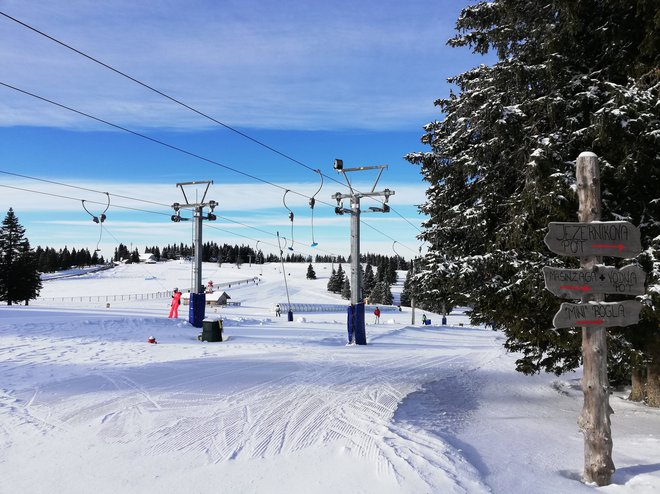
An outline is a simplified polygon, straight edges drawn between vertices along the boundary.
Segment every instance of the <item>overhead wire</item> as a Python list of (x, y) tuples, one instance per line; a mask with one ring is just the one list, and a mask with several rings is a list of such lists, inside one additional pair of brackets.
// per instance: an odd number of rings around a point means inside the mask
[[(106, 193), (105, 191), (101, 191), (89, 188), (42, 178), (30, 176), (13, 172), (2, 170), (0, 170), (0, 173), (17, 177), (53, 184), (86, 191), (100, 193)], [(113, 193), (112, 196), (125, 199), (132, 200), (139, 202), (149, 203), (155, 205), (170, 207), (171, 205), (143, 199), (136, 199), (136, 198), (119, 194)]]
[[(63, 182), (55, 181), (33, 176), (0, 170), (0, 173), (13, 176), (57, 185), (96, 193), (107, 194), (110, 196), (131, 200), (137, 202), (142, 202), (170, 208), (171, 204), (162, 203), (130, 196), (112, 193), (86, 187), (83, 187)], [(256, 227), (240, 221), (216, 214), (216, 217), (225, 221), (232, 223), (257, 231), (266, 235), (276, 237), (275, 233)], [(76, 198), (27, 189), (18, 187), (0, 184), (0, 186), (31, 192), (55, 196), (56, 197), (74, 200), (83, 200)], [(84, 201), (102, 205), (103, 203), (85, 199)], [(211, 228), (218, 229), (220, 228), (209, 225)], [(167, 216), (170, 216), (166, 213), (158, 213)], [(274, 247), (278, 247), (274, 244), (268, 244)], [(324, 252), (323, 249), (316, 249), (316, 250)], [(252, 240), (256, 240), (249, 237), (244, 237)], [(140, 211), (147, 212), (146, 210), (138, 210)], [(228, 230), (220, 230), (228, 232)], [(234, 235), (241, 236), (239, 234)]]
[[(167, 287), (155, 276), (153, 274), (149, 269), (147, 269), (145, 264), (143, 263), (138, 263), (141, 268), (149, 275), (150, 279), (152, 279), (156, 281), (164, 290), (165, 291), (169, 291), (169, 288)], [(122, 244), (122, 242), (109, 230), (108, 230), (106, 226), (106, 231), (118, 244)]]
[[(3, 184), (0, 184), (0, 187), (64, 199), (78, 202), (83, 201), (91, 204), (95, 204), (105, 206), (104, 202), (87, 199), (31, 189)], [(276, 237), (278, 234), (223, 216), (215, 215), (220, 219), (257, 231), (270, 237)], [(114, 204), (112, 208), (126, 209), (128, 210), (165, 216), (169, 218), (171, 215), (167, 213)], [(235, 236), (244, 238), (255, 241), (259, 241), (270, 246), (277, 247), (274, 243), (270, 243), (211, 225), (206, 225), (210, 228), (228, 233)], [(80, 189), (92, 192), (100, 192), (93, 189), (84, 188), (73, 185), (60, 182), (59, 185)], [(139, 202), (147, 202), (159, 205), (159, 203), (133, 197), (129, 199)], [(27, 178), (35, 180), (42, 180), (36, 177), (32, 177), (25, 175), (21, 175), (22, 178)], [(326, 253), (330, 255), (338, 255), (321, 249), (315, 249), (315, 250)], [(102, 192), (114, 196), (120, 196), (107, 192)], [(170, 207), (169, 205), (163, 204), (163, 206)], [(108, 231), (106, 224), (105, 231)], [(127, 195), (122, 197), (129, 198)], [(45, 179), (46, 182), (52, 182)]]
[[(140, 198), (102, 191), (99, 190), (67, 183), (45, 179), (24, 174), (20, 174), (3, 170), (0, 170), (0, 174), (4, 174), (18, 177), (57, 185), (86, 191), (104, 194), (108, 194), (111, 196), (131, 200), (137, 202), (142, 202), (165, 207), (170, 208), (171, 204), (162, 203)], [(267, 235), (275, 237), (275, 233), (223, 216), (216, 214), (217, 218), (254, 230)], [(64, 196), (57, 196), (64, 198), (77, 200), (77, 199)], [(5, 187), (21, 189), (17, 187), (7, 186)], [(48, 194), (44, 192), (34, 191), (34, 192)], [(99, 202), (94, 202), (97, 204), (104, 204)], [(85, 200), (89, 202), (93, 201)], [(160, 213), (166, 215), (168, 214), (162, 213)]]
[[(54, 42), (112, 71), (121, 76), (126, 78), (147, 89), (221, 126), (245, 138), (262, 147), (304, 167), (312, 171), (317, 170), (285, 153), (280, 151), (265, 143), (191, 106), (144, 82), (68, 44), (24, 22), (4, 12), (0, 11), (1, 15)], [(340, 184), (341, 182), (331, 177), (326, 177)]]
[[(78, 202), (84, 199), (59, 194), (3, 184), (0, 184), (0, 187), (48, 196), (57, 198), (70, 200)], [(246, 236), (238, 233), (211, 225), (205, 225), (209, 228), (227, 233), (231, 235), (258, 242), (277, 248), (275, 244), (251, 237)], [(217, 217), (222, 219), (260, 232), (273, 237), (277, 237), (277, 233), (273, 233), (229, 218), (223, 217), (218, 215)], [(135, 211), (170, 217), (169, 213), (165, 213), (137, 208), (113, 204), (113, 208), (125, 209)], [(322, 249), (315, 248), (314, 250), (335, 257), (339, 257), (338, 254)], [(89, 203), (101, 205), (106, 205), (103, 202), (91, 200), (85, 200)], [(110, 232), (105, 225), (105, 231), (118, 241)], [(397, 241), (401, 245), (409, 250), (414, 251), (405, 245)], [(305, 251), (309, 256), (309, 251)], [(372, 228), (370, 225), (366, 225)], [(392, 241), (392, 238), (388, 236)]]
[[(263, 183), (280, 189), (286, 191), (286, 187), (280, 185), (232, 167), (190, 151), (144, 134), (127, 128), (65, 105), (7, 83), (0, 81), (0, 85), (26, 95), (80, 115), (147, 140), (160, 145), (195, 158), (215, 165)], [(292, 189), (291, 192), (305, 198), (309, 197)], [(333, 204), (323, 202), (329, 206)]]
[[(13, 186), (4, 184), (0, 184), (0, 187), (17, 190), (49, 196), (64, 199), (73, 200), (79, 202), (83, 199), (43, 191), (39, 191), (22, 187)], [(147, 213), (162, 215), (170, 217), (170, 214), (161, 212), (153, 211), (132, 207), (113, 204), (113, 208), (118, 208)], [(107, 203), (93, 200), (85, 199), (85, 201), (92, 204), (104, 205)]]
[(389, 235), (377, 229), (368, 223), (362, 223), (366, 226), (376, 231), (382, 235), (395, 242), (401, 245), (415, 254), (415, 250), (398, 241)]
[[(0, 85), (34, 98), (75, 113), (144, 139), (201, 160), (229, 170), (252, 179), (272, 186), (280, 189), (286, 192), (287, 190), (299, 196), (309, 199), (309, 197), (304, 194), (245, 172), (192, 152), (127, 128), (73, 108), (4, 82), (0, 80)], [(391, 237), (366, 222), (361, 222), (373, 230), (391, 239)], [(330, 207), (335, 207), (332, 204), (319, 200), (320, 203)]]
[[(260, 146), (282, 157), (311, 171), (319, 173), (332, 181), (345, 187), (348, 187), (344, 183), (330, 176), (326, 175), (309, 165), (243, 132), (180, 100), (94, 57), (16, 18), (4, 12), (0, 11), (1, 15), (34, 32), (40, 35), (117, 74), (187, 109)], [(390, 205), (390, 210), (393, 211), (406, 222), (421, 233), (419, 228), (393, 208)], [(383, 203), (374, 198), (370, 198), (377, 202)]]

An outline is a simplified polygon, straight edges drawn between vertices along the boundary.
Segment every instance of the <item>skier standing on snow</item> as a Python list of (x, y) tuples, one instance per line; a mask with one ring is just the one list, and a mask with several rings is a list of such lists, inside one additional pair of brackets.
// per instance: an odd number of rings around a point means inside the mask
[(175, 288), (172, 296), (171, 309), (168, 318), (178, 318), (178, 308), (180, 304), (180, 301), (182, 293), (178, 291), (178, 288)]
[(275, 312), (277, 317), (281, 316), (281, 309), (279, 304), (276, 304)]
[(374, 311), (375, 320), (375, 324), (378, 324), (379, 322), (380, 314), (380, 310), (377, 306), (376, 309)]

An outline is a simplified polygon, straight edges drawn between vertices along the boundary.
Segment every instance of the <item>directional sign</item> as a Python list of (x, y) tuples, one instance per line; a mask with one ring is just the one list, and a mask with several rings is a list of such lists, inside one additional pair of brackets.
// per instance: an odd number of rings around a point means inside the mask
[(601, 326), (608, 327), (619, 326), (619, 327), (632, 325), (638, 322), (641, 309), (641, 303), (634, 300), (628, 300), (620, 302), (591, 302), (582, 304), (562, 303), (560, 309), (555, 316), (553, 320), (553, 326), (557, 328)]
[(620, 269), (600, 265), (591, 270), (583, 269), (566, 269), (547, 267), (543, 268), (546, 289), (558, 297), (572, 299), (578, 299), (585, 294), (606, 294), (641, 295), (645, 293), (645, 273), (641, 267), (636, 265), (630, 265)]
[(628, 258), (634, 257), (641, 252), (640, 230), (627, 221), (614, 221), (612, 222), (593, 222), (587, 223), (553, 222), (549, 223), (549, 230), (545, 237), (544, 241), (550, 250), (556, 254), (576, 257), (599, 256), (607, 256)]

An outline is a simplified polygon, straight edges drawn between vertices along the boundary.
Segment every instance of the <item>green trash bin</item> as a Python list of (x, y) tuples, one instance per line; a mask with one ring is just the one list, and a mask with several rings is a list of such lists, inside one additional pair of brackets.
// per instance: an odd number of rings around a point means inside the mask
[(202, 330), (201, 341), (216, 342), (222, 342), (222, 320), (213, 320), (205, 319), (202, 323)]

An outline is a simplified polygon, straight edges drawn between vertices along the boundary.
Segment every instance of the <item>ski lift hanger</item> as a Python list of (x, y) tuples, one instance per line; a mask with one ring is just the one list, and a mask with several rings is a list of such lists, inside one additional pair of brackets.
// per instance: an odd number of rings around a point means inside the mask
[(86, 208), (85, 204), (85, 200), (82, 200), (82, 205), (85, 211), (91, 216), (93, 221), (96, 223), (101, 223), (105, 221), (106, 217), (105, 213), (106, 213), (109, 208), (110, 204), (110, 197), (108, 192), (105, 192), (105, 193), (107, 197), (107, 204), (104, 210), (100, 215), (99, 217), (98, 217), (93, 214)]
[(294, 214), (292, 210), (287, 206), (286, 201), (286, 195), (291, 191), (287, 188), (283, 196), (283, 202), (284, 206), (289, 212), (288, 217), (291, 223), (291, 244), (292, 245), (287, 248), (291, 251), (293, 251), (294, 242)]
[(110, 206), (110, 196), (108, 192), (105, 192), (107, 199), (107, 203), (105, 208), (103, 212), (98, 217), (93, 214), (89, 211), (85, 205), (85, 200), (81, 200), (84, 209), (92, 218), (93, 222), (100, 225), (100, 232), (96, 247), (95, 252), (100, 252), (100, 243), (102, 239), (103, 227), (103, 223), (107, 218), (105, 213), (107, 212)]
[(321, 181), (320, 185), (318, 189), (309, 200), (309, 204), (311, 209), (311, 220), (312, 240), (311, 247), (315, 247), (319, 244), (315, 241), (314, 232), (314, 209), (316, 201), (315, 196), (320, 192), (323, 187), (323, 175), (319, 169), (315, 170), (319, 175)]

